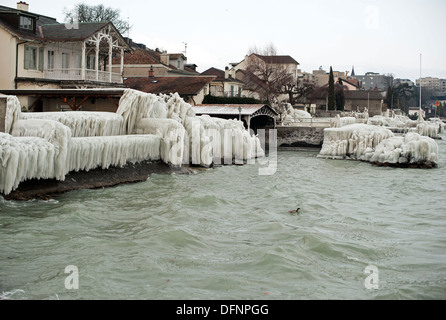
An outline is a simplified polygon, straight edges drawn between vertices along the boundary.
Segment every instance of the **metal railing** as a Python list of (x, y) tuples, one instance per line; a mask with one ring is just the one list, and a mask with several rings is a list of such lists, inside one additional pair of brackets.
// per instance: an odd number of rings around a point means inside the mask
[(87, 69), (85, 71), (85, 79), (82, 79), (82, 68), (61, 68), (57, 69), (44, 69), (44, 79), (63, 80), (81, 81), (83, 80), (104, 82), (117, 83), (123, 83), (122, 77), (120, 73), (111, 73), (111, 82), (110, 79), (110, 72), (106, 71), (99, 71)]

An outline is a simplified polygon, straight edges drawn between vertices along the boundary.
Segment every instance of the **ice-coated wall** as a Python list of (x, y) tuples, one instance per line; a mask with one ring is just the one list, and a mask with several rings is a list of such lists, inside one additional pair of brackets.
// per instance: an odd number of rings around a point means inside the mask
[(324, 140), (322, 148), (318, 156), (322, 158), (345, 159), (359, 160), (379, 163), (402, 164), (421, 164), (427, 162), (437, 163), (439, 150), (438, 145), (431, 137), (423, 136), (415, 132), (410, 132), (402, 136), (396, 136), (389, 130), (384, 127), (364, 124), (353, 124), (337, 128), (329, 128), (324, 130)]
[(48, 179), (52, 178), (63, 181), (70, 171), (89, 170), (97, 168), (107, 169), (112, 166), (123, 166), (127, 163), (133, 163), (148, 160), (161, 160), (170, 165), (179, 166), (186, 164), (209, 166), (217, 159), (227, 157), (231, 161), (226, 163), (250, 160), (264, 155), (259, 139), (248, 132), (240, 121), (196, 116), (191, 106), (185, 102), (178, 94), (164, 95), (149, 94), (127, 88), (121, 98), (117, 113), (101, 112), (70, 112), (22, 113), (18, 98), (10, 95), (7, 99), (7, 108), (5, 118), (5, 133), (0, 134), (0, 192), (8, 194), (19, 186), (20, 182), (30, 179)]

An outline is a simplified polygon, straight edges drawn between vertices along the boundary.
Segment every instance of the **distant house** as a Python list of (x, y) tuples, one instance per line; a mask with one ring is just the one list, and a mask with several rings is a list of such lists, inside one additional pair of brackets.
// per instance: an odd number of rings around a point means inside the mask
[(379, 90), (383, 91), (388, 89), (389, 85), (393, 82), (393, 77), (372, 72), (368, 72), (364, 75), (355, 75), (355, 77), (359, 82), (362, 88), (366, 90)]
[[(298, 68), (299, 64), (295, 59), (288, 55), (261, 55), (253, 53), (254, 54), (247, 55), (241, 62), (232, 64), (233, 67), (231, 71), (235, 76), (235, 78), (245, 83), (244, 89), (246, 90), (245, 95), (261, 100), (266, 98), (264, 90), (266, 89), (267, 81), (273, 80), (269, 77), (274, 74), (274, 71), (282, 71), (286, 74), (290, 75), (292, 83), (298, 79)], [(278, 98), (280, 100), (286, 100), (289, 95), (284, 95)], [(267, 71), (265, 75), (264, 69)]]
[[(418, 116), (420, 112), (420, 108), (418, 107), (409, 107), (408, 114), (410, 116)], [(426, 117), (426, 113), (424, 109), (421, 109), (421, 113), (424, 118)]]
[(239, 63), (234, 65), (234, 68), (236, 71), (241, 69), (243, 70), (247, 70), (249, 65), (253, 63), (262, 63), (272, 68), (284, 68), (289, 74), (293, 75), (294, 79), (297, 79), (298, 73), (298, 69), (299, 63), (295, 59), (288, 55), (273, 55), (269, 56), (265, 55), (261, 55), (253, 53), (254, 54), (247, 55), (244, 60)]
[[(194, 64), (187, 64), (187, 58), (181, 53), (168, 53), (157, 50), (153, 50), (148, 48), (144, 45), (132, 42), (132, 39), (126, 39), (132, 48), (132, 52), (128, 52), (124, 55), (123, 64), (123, 78), (153, 76), (157, 77), (172, 76), (196, 76), (200, 74), (196, 70), (197, 66)], [(113, 61), (113, 69), (115, 73), (121, 68), (120, 63), (120, 59), (116, 58)]]
[(118, 31), (111, 22), (95, 23), (80, 23), (76, 25), (67, 25), (59, 23), (53, 18), (29, 12), (27, 3), (19, 2), (17, 9), (0, 6), (0, 40), (1, 46), (0, 67), (4, 73), (0, 80), (0, 87), (5, 89), (39, 87), (45, 86), (49, 87), (72, 88), (80, 86), (88, 87), (109, 86), (113, 84), (122, 84), (121, 72), (111, 72), (111, 56), (123, 56), (125, 52), (131, 50)]
[[(373, 90), (369, 91), (363, 90), (357, 90), (349, 91), (347, 90), (344, 92), (345, 96), (345, 102), (344, 111), (355, 111), (364, 112), (366, 108), (370, 116), (381, 115), (388, 109), (385, 103), (384, 105), (384, 100), (386, 97), (386, 91), (379, 91)], [(327, 91), (319, 90), (312, 98), (312, 103), (316, 104), (316, 109), (319, 116), (324, 116), (327, 106), (328, 96)]]
[(229, 69), (227, 66), (224, 71), (213, 67), (201, 73), (201, 75), (210, 76), (215, 76), (215, 78), (209, 85), (209, 94), (213, 96), (220, 97), (242, 97), (242, 92), (244, 84), (243, 82), (235, 78), (234, 75), (229, 73)]
[[(65, 24), (58, 23), (56, 19), (39, 14), (29, 12), (29, 5), (20, 1), (15, 8), (0, 6), (0, 69), (2, 73), (0, 80), (0, 89), (63, 89), (113, 87), (122, 87), (123, 80), (122, 75), (124, 53), (132, 51), (112, 22), (93, 23)], [(21, 102), (23, 106), (28, 108), (36, 102), (36, 97), (22, 98)], [(117, 57), (121, 61), (119, 70), (112, 72), (112, 57)]]
[(164, 77), (131, 77), (124, 80), (124, 83), (126, 87), (141, 91), (148, 93), (159, 94), (164, 94), (177, 93), (187, 102), (193, 105), (201, 104), (207, 92), (208, 86), (215, 78), (214, 76), (171, 76)]

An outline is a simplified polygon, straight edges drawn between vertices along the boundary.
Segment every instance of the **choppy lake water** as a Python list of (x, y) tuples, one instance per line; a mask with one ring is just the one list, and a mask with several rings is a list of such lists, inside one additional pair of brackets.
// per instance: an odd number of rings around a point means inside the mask
[[(360, 162), (317, 158), (318, 150), (279, 151), (277, 172), (271, 176), (259, 176), (259, 164), (242, 166), (225, 166), (207, 170), (199, 170), (193, 175), (154, 175), (145, 182), (106, 189), (74, 191), (49, 202), (38, 201), (20, 202), (0, 200), (0, 297), (4, 299), (316, 299), (446, 299), (446, 137), (442, 135), (439, 168), (430, 170), (383, 168)], [(78, 288), (73, 288), (75, 272), (65, 273), (66, 266), (77, 267)], [(288, 213), (298, 206), (302, 209), (298, 215)], [(369, 267), (375, 268), (372, 274), (364, 272)]]

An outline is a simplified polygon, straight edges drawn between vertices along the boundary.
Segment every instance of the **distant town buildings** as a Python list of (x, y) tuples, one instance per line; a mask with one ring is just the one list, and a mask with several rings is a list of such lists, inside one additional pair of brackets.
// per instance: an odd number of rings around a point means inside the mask
[[(421, 78), (421, 86), (433, 92), (437, 92), (446, 93), (446, 79), (442, 79), (431, 77), (423, 77), (425, 78)], [(416, 79), (416, 85), (419, 86), (420, 84), (420, 79)]]
[[(186, 53), (170, 53), (157, 48), (153, 49), (122, 36), (112, 22), (81, 23), (75, 28), (44, 15), (30, 12), (28, 3), (20, 1), (15, 9), (0, 5), (0, 69), (2, 73), (0, 80), (0, 90), (37, 90), (117, 88), (129, 88), (154, 93), (178, 93), (190, 104), (201, 104), (206, 95), (228, 98), (252, 98), (263, 102), (268, 101), (272, 103), (293, 102), (293, 93), (285, 87), (303, 88), (308, 84), (320, 89), (312, 102), (307, 93), (294, 101), (303, 104), (311, 104), (321, 110), (327, 109), (326, 93), (330, 74), (322, 67), (311, 72), (299, 70), (300, 63), (288, 55), (263, 55), (255, 53), (247, 55), (239, 62), (231, 63), (222, 69), (212, 67), (201, 73), (197, 71), (197, 65), (187, 61)], [(367, 72), (363, 75), (357, 75), (353, 66), (351, 71), (333, 71), (335, 83), (345, 91), (343, 107), (347, 111), (361, 111), (368, 109), (371, 114), (379, 114), (387, 108), (389, 87), (394, 89), (402, 85), (415, 88), (414, 81), (396, 78), (391, 75)], [(118, 95), (101, 97), (93, 89), (82, 97), (66, 96), (53, 97), (33, 96), (20, 98), (22, 105), (30, 110), (41, 110), (50, 111), (71, 109), (79, 110), (83, 107), (93, 109), (97, 108), (96, 100), (101, 98), (110, 110), (116, 108)], [(427, 77), (416, 80), (416, 85), (433, 92), (426, 105), (446, 99), (446, 79)], [(391, 98), (389, 109), (393, 102), (395, 107), (415, 107), (417, 103), (413, 93), (410, 99)], [(271, 86), (270, 80), (275, 77), (284, 81)], [(278, 92), (275, 96), (270, 95), (273, 90)]]
[(392, 76), (384, 75), (379, 74), (379, 73), (372, 72), (368, 72), (364, 75), (355, 75), (355, 77), (360, 83), (361, 88), (365, 90), (379, 90), (383, 91), (388, 89), (388, 87), (392, 84), (393, 78)]

